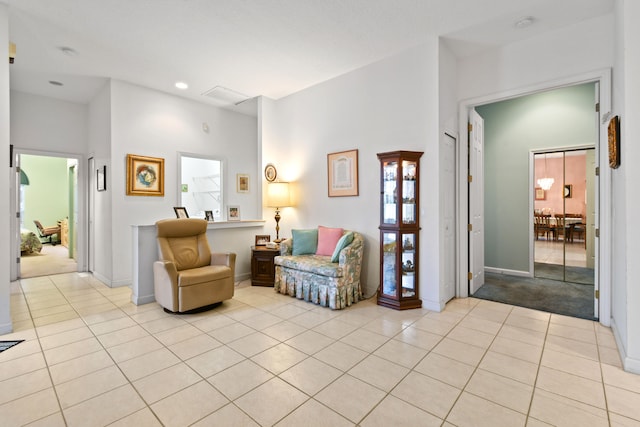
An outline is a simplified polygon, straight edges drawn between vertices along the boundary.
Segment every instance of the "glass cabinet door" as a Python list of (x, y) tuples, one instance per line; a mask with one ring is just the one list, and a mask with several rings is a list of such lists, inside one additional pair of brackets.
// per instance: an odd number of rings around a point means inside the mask
[(398, 193), (397, 184), (397, 175), (398, 163), (394, 161), (383, 162), (383, 188), (381, 205), (382, 203), (382, 222), (385, 224), (397, 224), (397, 191)]
[(415, 257), (416, 249), (416, 233), (402, 233), (402, 239), (401, 258), (402, 264), (401, 268), (402, 272), (401, 278), (402, 282), (402, 297), (406, 298), (416, 296), (415, 269), (415, 264), (417, 261)]
[(408, 161), (404, 160), (402, 164), (403, 175), (402, 184), (402, 222), (405, 224), (416, 224), (416, 161)]
[(391, 298), (397, 298), (397, 285), (396, 280), (397, 276), (396, 263), (397, 255), (396, 232), (382, 232), (383, 251), (382, 272), (382, 294)]

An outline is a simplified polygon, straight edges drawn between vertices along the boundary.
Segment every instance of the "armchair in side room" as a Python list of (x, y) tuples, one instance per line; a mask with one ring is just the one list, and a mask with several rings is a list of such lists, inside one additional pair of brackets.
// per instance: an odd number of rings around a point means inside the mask
[[(33, 220), (37, 228), (40, 238), (47, 239), (44, 243), (49, 243), (55, 246), (60, 241), (60, 237), (61, 229), (60, 225), (55, 226), (43, 227), (39, 220)], [(52, 237), (56, 236), (55, 241)]]

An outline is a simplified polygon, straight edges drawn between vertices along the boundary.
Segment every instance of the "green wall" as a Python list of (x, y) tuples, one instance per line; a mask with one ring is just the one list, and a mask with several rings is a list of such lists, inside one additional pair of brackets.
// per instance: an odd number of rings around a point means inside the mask
[(597, 138), (595, 108), (595, 83), (589, 83), (536, 94), (477, 107), (476, 111), (484, 118), (485, 130), (484, 142), (485, 194), (485, 266), (518, 271), (529, 271), (529, 227), (530, 218), (529, 205), (529, 154), (531, 150), (547, 148), (561, 148), (595, 143)]
[(21, 155), (21, 168), (28, 176), (30, 184), (24, 187), (24, 227), (32, 231), (38, 235), (34, 220), (39, 220), (44, 227), (56, 225), (59, 220), (69, 216), (69, 186), (67, 162), (67, 158), (50, 157), (27, 155)]

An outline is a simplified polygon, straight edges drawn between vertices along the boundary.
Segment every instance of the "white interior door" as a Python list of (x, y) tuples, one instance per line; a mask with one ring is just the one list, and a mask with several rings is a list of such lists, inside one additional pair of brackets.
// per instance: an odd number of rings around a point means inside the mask
[(469, 195), (469, 269), (470, 275), (469, 292), (472, 296), (484, 283), (484, 164), (483, 155), (484, 133), (484, 120), (475, 110), (471, 108), (469, 118), (470, 125), (469, 138)]
[(18, 279), (21, 273), (20, 268), (20, 259), (21, 253), (20, 249), (21, 243), (21, 228), (20, 207), (21, 202), (20, 167), (20, 156), (13, 151), (13, 178), (11, 181), (11, 191), (13, 196), (10, 201), (13, 223), (11, 227), (13, 239), (9, 240), (12, 242), (11, 251), (12, 262), (10, 264), (10, 280), (14, 281)]
[(456, 246), (455, 219), (456, 205), (455, 158), (456, 139), (452, 136), (444, 133), (441, 138), (441, 151), (443, 158), (443, 170), (441, 180), (444, 186), (440, 194), (442, 211), (444, 243), (443, 260), (444, 264), (443, 277), (443, 288), (442, 293), (444, 301), (448, 301), (455, 297), (456, 271)]

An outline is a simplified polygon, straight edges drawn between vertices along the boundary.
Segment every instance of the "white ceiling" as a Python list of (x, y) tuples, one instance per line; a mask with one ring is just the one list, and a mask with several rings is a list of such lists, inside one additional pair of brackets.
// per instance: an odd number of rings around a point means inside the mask
[[(449, 47), (460, 57), (485, 49), (506, 44), (611, 12), (614, 0), (0, 0), (9, 5), (10, 38), (17, 46), (16, 60), (11, 69), (11, 89), (87, 104), (110, 77), (213, 104), (221, 104), (202, 94), (218, 85), (246, 95), (250, 98), (262, 95), (277, 99), (420, 44), (434, 36), (442, 36)], [(515, 29), (514, 22), (525, 16), (534, 16), (535, 24), (525, 29)], [(189, 88), (183, 92), (173, 87), (176, 81), (188, 82)], [(63, 46), (74, 48), (78, 55), (68, 56), (60, 51)], [(60, 81), (64, 86), (51, 86), (50, 80)]]

